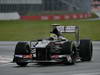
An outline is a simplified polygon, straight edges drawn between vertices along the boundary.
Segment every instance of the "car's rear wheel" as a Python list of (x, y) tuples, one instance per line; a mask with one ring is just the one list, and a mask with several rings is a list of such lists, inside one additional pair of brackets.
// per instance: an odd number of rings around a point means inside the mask
[(79, 56), (80, 56), (82, 61), (91, 61), (92, 58), (93, 48), (91, 40), (87, 39), (83, 39), (85, 40), (80, 40), (80, 43), (79, 50), (80, 48), (79, 52)]
[[(27, 42), (18, 42), (15, 49), (15, 55), (20, 55), (24, 56), (22, 55), (29, 55), (31, 51), (30, 52), (30, 48)], [(21, 57), (18, 57), (14, 56), (14, 57), (13, 61), (16, 62), (17, 65), (21, 66), (25, 66), (29, 63), (23, 61), (23, 57), (19, 58)]]

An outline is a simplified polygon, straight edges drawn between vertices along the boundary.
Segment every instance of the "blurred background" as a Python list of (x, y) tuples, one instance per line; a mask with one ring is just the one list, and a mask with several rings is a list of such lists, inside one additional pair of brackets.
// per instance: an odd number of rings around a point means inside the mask
[[(0, 40), (27, 40), (34, 39), (42, 37), (44, 37), (48, 36), (48, 32), (50, 31), (50, 24), (57, 23), (63, 25), (76, 25), (80, 27), (80, 34), (82, 38), (85, 37), (90, 37), (94, 40), (100, 40), (100, 33), (99, 29), (100, 23), (100, 0), (0, 0)], [(47, 21), (42, 21), (42, 20), (46, 20)], [(16, 21), (11, 21), (13, 20), (15, 20)], [(83, 20), (84, 18), (84, 22)], [(10, 21), (8, 21), (9, 19)]]
[(30, 16), (35, 15), (41, 15), (48, 14), (46, 15), (51, 14), (59, 14), (74, 13), (90, 13), (93, 9), (93, 11), (95, 10), (99, 10), (100, 8), (100, 0), (0, 0), (0, 12), (17, 12), (22, 16), (26, 16), (26, 15)]

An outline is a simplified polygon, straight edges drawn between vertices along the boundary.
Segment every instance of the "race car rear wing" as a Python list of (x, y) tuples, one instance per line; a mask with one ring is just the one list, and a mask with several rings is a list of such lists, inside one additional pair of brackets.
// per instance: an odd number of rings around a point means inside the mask
[(59, 31), (63, 33), (75, 33), (79, 31), (79, 27), (77, 26), (56, 26), (56, 27), (58, 30)]
[(77, 26), (56, 26), (56, 27), (58, 30), (59, 31), (62, 33), (74, 33), (75, 35), (76, 40), (78, 43), (79, 39), (79, 27)]

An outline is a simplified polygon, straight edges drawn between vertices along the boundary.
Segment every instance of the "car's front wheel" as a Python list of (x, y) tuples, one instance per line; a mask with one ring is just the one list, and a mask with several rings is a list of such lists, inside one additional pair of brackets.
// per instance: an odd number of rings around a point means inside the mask
[(29, 63), (26, 62), (16, 62), (16, 64), (22, 67), (28, 66), (26, 65)]
[(24, 61), (23, 55), (29, 55), (31, 53), (30, 48), (27, 42), (18, 42), (15, 49), (14, 59), (13, 60), (17, 65), (21, 66), (25, 66), (29, 63), (25, 62)]

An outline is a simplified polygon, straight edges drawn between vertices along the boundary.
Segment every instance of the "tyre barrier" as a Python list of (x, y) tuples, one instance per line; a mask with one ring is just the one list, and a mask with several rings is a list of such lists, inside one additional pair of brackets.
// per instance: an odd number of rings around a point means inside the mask
[(18, 12), (3, 12), (1, 13), (0, 14), (0, 20), (19, 20), (20, 18), (20, 16)]

